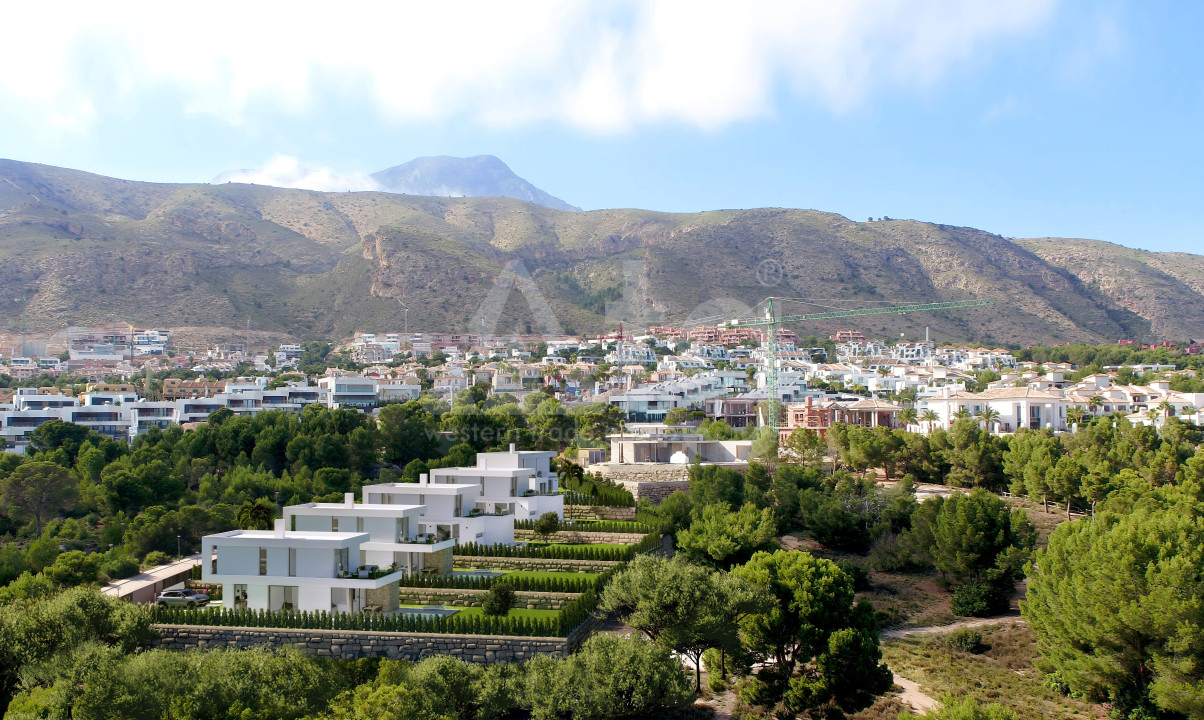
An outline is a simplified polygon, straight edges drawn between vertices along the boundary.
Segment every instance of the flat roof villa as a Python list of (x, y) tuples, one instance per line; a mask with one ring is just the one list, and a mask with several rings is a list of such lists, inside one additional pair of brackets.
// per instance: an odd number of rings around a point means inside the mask
[(436, 533), (422, 532), (422, 517), (427, 508), (421, 505), (383, 505), (355, 504), (353, 493), (347, 493), (343, 503), (309, 503), (285, 507), (284, 512), (286, 526), (293, 532), (345, 532), (366, 533), (369, 537), (359, 545), (358, 565), (363, 566), (393, 567), (403, 570), (408, 574), (427, 571), (445, 573), (450, 571), (450, 550), (457, 542), (452, 538), (440, 539)]
[(490, 510), (478, 505), (480, 484), (432, 483), (424, 473), (418, 483), (386, 483), (366, 485), (362, 489), (363, 507), (375, 505), (420, 505), (426, 508), (418, 522), (421, 532), (434, 534), (439, 540), (452, 539), (458, 542), (474, 542), (488, 544), (514, 542), (514, 513), (512, 509), (494, 506)]
[(396, 583), (406, 573), (405, 569), (371, 572), (358, 564), (362, 545), (371, 538), (367, 532), (287, 531), (284, 519), (277, 519), (273, 530), (235, 530), (204, 537), (202, 541), (202, 581), (223, 584), (223, 607), (277, 610), (359, 612), (372, 605), (376, 594), (397, 596)]

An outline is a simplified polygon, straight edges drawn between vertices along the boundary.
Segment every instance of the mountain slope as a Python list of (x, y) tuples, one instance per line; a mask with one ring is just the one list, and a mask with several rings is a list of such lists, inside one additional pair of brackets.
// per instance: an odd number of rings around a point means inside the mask
[(525, 201), (559, 210), (576, 211), (581, 210), (543, 191), (512, 172), (506, 164), (494, 156), (482, 155), (468, 158), (461, 158), (446, 156), (422, 157), (371, 175), (386, 192), (413, 195), (448, 197), (506, 197)]
[(800, 310), (985, 297), (996, 304), (989, 308), (811, 324), (796, 330), (814, 334), (852, 326), (880, 336), (918, 336), (929, 326), (935, 339), (1020, 344), (1138, 338), (1204, 337), (1204, 257), (1142, 252), (1093, 241), (1009, 240), (977, 230), (901, 220), (859, 223), (835, 214), (807, 210), (763, 209), (677, 214), (632, 210), (566, 212), (502, 197), (445, 198), (379, 193), (324, 193), (249, 185), (171, 185), (131, 182), (33, 164), (0, 160), (0, 329), (17, 330), (26, 296), (30, 328), (45, 330), (107, 322), (114, 316), (142, 325), (245, 327), (306, 337), (342, 338), (357, 330), (400, 330), (402, 300), (410, 309), (410, 330), (529, 331), (611, 329), (620, 319), (635, 327), (741, 314), (766, 296), (821, 298), (817, 306), (791, 306)]

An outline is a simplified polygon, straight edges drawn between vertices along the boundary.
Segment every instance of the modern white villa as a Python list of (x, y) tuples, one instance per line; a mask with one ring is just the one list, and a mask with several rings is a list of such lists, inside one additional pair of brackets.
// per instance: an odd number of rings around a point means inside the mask
[(489, 544), (514, 542), (514, 514), (496, 506), (488, 511), (478, 503), (481, 489), (480, 484), (451, 483), (433, 484), (424, 473), (418, 483), (384, 483), (363, 486), (363, 504), (357, 507), (387, 506), (422, 506), (422, 512), (418, 522), (418, 532), (433, 535), (440, 540), (452, 540), (456, 542), (475, 542)]
[(369, 539), (359, 544), (358, 566), (371, 566), (404, 570), (407, 574), (427, 571), (445, 573), (450, 572), (451, 548), (456, 544), (453, 538), (440, 539), (435, 533), (421, 531), (423, 514), (427, 507), (420, 505), (382, 505), (356, 504), (354, 494), (346, 493), (344, 503), (308, 503), (284, 508), (284, 518), (289, 531), (306, 532), (345, 532), (368, 533)]
[(397, 582), (407, 571), (403, 568), (372, 571), (358, 563), (364, 544), (372, 537), (367, 532), (289, 531), (285, 519), (277, 519), (273, 530), (236, 530), (204, 537), (202, 541), (202, 581), (223, 585), (222, 607), (276, 610), (359, 612), (367, 608), (397, 609)]
[(460, 542), (514, 543), (514, 519), (532, 518), (550, 510), (564, 517), (557, 475), (550, 470), (551, 452), (518, 452), (512, 446), (509, 452), (479, 453), (475, 468), (445, 468), (420, 477), (419, 483), (380, 483), (362, 487), (362, 502), (356, 503), (354, 493), (346, 493), (342, 503), (308, 503), (285, 507), (273, 530), (238, 530), (207, 536), (202, 541), (202, 581), (222, 584), (224, 608), (318, 611), (395, 611), (398, 606), (398, 579), (412, 573), (449, 573), (452, 569), (452, 547)]
[(547, 512), (554, 512), (563, 519), (563, 497), (559, 492), (558, 475), (551, 470), (550, 463), (556, 452), (517, 451), (512, 443), (509, 452), (477, 453), (477, 466), (431, 469), (429, 482), (433, 485), (472, 485), (478, 488), (475, 507), (483, 513), (513, 514), (515, 520), (534, 519)]

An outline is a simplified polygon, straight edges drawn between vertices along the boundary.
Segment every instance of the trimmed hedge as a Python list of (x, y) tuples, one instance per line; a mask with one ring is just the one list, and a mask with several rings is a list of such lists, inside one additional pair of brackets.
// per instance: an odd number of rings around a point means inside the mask
[[(559, 524), (559, 531), (609, 533), (634, 533), (645, 534), (657, 531), (660, 525), (650, 525), (640, 522), (600, 520), (581, 521), (565, 520)], [(535, 520), (516, 520), (513, 527), (517, 530), (534, 530)]]
[(502, 543), (497, 543), (490, 545), (474, 543), (462, 543), (453, 547), (453, 554), (461, 556), (487, 556), (509, 558), (532, 558), (576, 560), (628, 561), (638, 554), (656, 547), (660, 542), (661, 533), (655, 532), (647, 535), (639, 542), (622, 548), (600, 547), (588, 544), (534, 547), (526, 546), (521, 547)]
[(495, 617), (460, 613), (445, 617), (336, 612), (284, 611), (209, 609), (194, 609), (152, 606), (148, 610), (152, 623), (178, 625), (296, 629), (325, 629), (359, 631), (565, 637), (591, 616), (596, 607), (597, 596), (593, 589), (587, 589), (580, 597), (565, 604), (556, 618)]
[(431, 575), (411, 574), (399, 579), (399, 587), (445, 589), (487, 590), (499, 583), (509, 584), (515, 591), (582, 593), (589, 589), (600, 591), (610, 580), (621, 565), (609, 569), (594, 578), (576, 577), (569, 575), (559, 578), (552, 578), (504, 575), (496, 578), (473, 576), (461, 576), (441, 574)]
[(565, 482), (564, 505), (591, 505), (609, 507), (635, 507), (636, 503), (634, 496), (624, 488), (600, 482), (590, 478), (579, 480), (570, 478)]

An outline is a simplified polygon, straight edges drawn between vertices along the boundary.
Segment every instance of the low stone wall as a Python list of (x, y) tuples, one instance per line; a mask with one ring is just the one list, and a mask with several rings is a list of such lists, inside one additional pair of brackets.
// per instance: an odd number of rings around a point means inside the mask
[(566, 504), (564, 508), (564, 517), (571, 519), (596, 519), (620, 521), (635, 521), (636, 507), (616, 507), (573, 505)]
[[(440, 604), (459, 607), (480, 607), (487, 590), (458, 589), (450, 588), (424, 588), (402, 587), (399, 595), (400, 605), (429, 605)], [(567, 593), (515, 591), (516, 602), (514, 607), (524, 609), (558, 610), (571, 601), (581, 596), (577, 593)]]
[(454, 555), (454, 565), (455, 569), (470, 569), (527, 570), (532, 571), (561, 572), (601, 573), (619, 564), (619, 561), (591, 560), (573, 560), (538, 558), (525, 558)]
[(566, 638), (557, 638), (421, 633), (387, 633), (383, 632), (312, 629), (301, 630), (266, 628), (213, 627), (174, 625), (153, 625), (156, 636), (150, 645), (173, 650), (225, 647), (238, 649), (264, 646), (276, 648), (292, 646), (317, 656), (350, 659), (378, 657), (413, 661), (436, 655), (449, 655), (473, 663), (514, 662), (528, 660), (538, 655), (562, 657), (575, 648), (592, 632), (593, 626), (588, 622)]
[[(636, 533), (593, 532), (571, 531), (559, 531), (548, 537), (550, 542), (575, 543), (636, 544), (644, 538), (644, 534)], [(544, 537), (537, 535), (533, 530), (515, 529), (514, 534), (515, 541), (542, 541)]]

